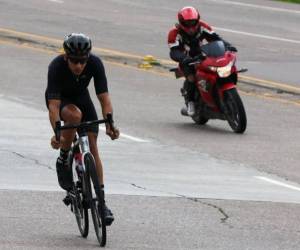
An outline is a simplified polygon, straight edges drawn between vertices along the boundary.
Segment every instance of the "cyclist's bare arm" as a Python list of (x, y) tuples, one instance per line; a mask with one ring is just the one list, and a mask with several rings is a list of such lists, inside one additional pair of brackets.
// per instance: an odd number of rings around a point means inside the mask
[(104, 118), (106, 118), (106, 114), (108, 113), (112, 113), (113, 109), (112, 111), (112, 106), (109, 94), (106, 92), (107, 93), (102, 93), (97, 95), (99, 101), (102, 109), (102, 113)]
[(60, 121), (60, 118), (59, 113), (61, 101), (59, 100), (54, 99), (50, 99), (49, 101), (48, 99), (49, 113), (49, 118), (51, 125), (54, 131), (55, 127), (55, 123), (58, 121)]
[[(97, 95), (97, 96), (102, 108), (102, 113), (104, 118), (106, 118), (107, 114), (110, 113), (112, 114), (113, 112), (112, 105), (109, 94), (106, 92), (107, 93), (102, 93)], [(119, 136), (119, 130), (116, 128), (114, 126), (112, 130), (109, 125), (108, 127), (106, 123), (106, 134), (110, 136), (113, 140), (118, 138)]]
[[(61, 101), (59, 100), (54, 99), (50, 99), (51, 100), (48, 100), (49, 115), (49, 119), (53, 130), (55, 130), (56, 122), (61, 120), (60, 119), (59, 113)], [(60, 142), (56, 141), (55, 137), (54, 135), (51, 139), (51, 145), (54, 149), (58, 149), (60, 146)]]

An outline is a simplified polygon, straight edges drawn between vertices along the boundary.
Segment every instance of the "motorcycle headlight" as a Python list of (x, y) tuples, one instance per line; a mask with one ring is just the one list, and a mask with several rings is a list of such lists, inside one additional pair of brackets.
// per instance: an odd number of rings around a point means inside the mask
[(208, 67), (211, 71), (216, 72), (217, 71), (217, 67), (212, 66), (208, 66)]
[(231, 61), (230, 63), (223, 67), (219, 67), (217, 68), (217, 72), (219, 76), (219, 77), (223, 78), (228, 77), (231, 73), (232, 66), (234, 65), (234, 61)]

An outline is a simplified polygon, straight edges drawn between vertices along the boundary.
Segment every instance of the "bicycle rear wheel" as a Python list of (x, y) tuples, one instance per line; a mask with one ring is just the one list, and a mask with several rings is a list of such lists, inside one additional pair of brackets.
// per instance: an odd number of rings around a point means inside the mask
[[(104, 217), (104, 202), (103, 195), (101, 195), (100, 186), (98, 181), (98, 177), (96, 172), (95, 163), (93, 158), (91, 154), (86, 154), (84, 160), (85, 165), (87, 171), (86, 172), (89, 180), (91, 179), (92, 179), (93, 184), (94, 192), (92, 192), (92, 188), (90, 180), (89, 182), (89, 186), (90, 192), (92, 198), (91, 203), (91, 212), (94, 226), (96, 235), (99, 242), (102, 247), (106, 245), (106, 227)], [(93, 193), (96, 195), (93, 199)]]
[[(82, 237), (86, 238), (88, 234), (89, 230), (89, 226), (88, 209), (88, 205), (86, 204), (86, 200), (87, 200), (85, 196), (86, 196), (81, 188), (78, 187), (79, 182), (78, 184), (77, 182), (75, 189), (75, 197), (73, 207), (74, 205), (74, 212), (76, 219), (77, 224)], [(84, 179), (81, 183), (83, 184), (84, 183)]]

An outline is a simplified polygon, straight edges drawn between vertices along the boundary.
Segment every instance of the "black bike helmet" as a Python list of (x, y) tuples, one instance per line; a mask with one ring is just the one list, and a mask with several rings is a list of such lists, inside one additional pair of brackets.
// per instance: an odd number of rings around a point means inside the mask
[(91, 50), (92, 47), (91, 40), (89, 37), (81, 33), (73, 33), (66, 36), (66, 37), (63, 44), (64, 50), (67, 55), (67, 56), (76, 57), (88, 57)]

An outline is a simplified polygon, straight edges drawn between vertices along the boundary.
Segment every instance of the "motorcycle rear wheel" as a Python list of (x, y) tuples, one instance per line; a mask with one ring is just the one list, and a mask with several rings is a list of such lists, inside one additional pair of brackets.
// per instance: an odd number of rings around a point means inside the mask
[(227, 114), (226, 113), (227, 119), (227, 120), (230, 126), (235, 133), (242, 133), (246, 130), (247, 124), (247, 119), (245, 110), (241, 99), (236, 89), (234, 88), (228, 90), (224, 92), (224, 102), (226, 106)]

